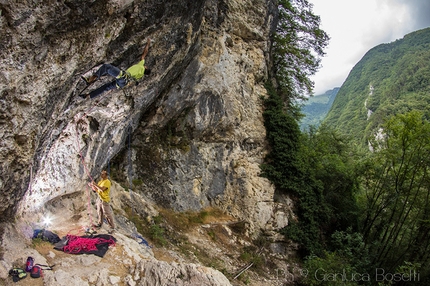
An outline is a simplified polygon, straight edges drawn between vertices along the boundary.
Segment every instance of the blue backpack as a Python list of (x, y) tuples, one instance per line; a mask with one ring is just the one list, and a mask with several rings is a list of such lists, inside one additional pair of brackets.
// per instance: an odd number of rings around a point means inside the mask
[(42, 229), (35, 229), (33, 233), (33, 239), (38, 238), (43, 239), (41, 240), (47, 241), (53, 244), (54, 244), (60, 241), (61, 240), (58, 235), (48, 230)]

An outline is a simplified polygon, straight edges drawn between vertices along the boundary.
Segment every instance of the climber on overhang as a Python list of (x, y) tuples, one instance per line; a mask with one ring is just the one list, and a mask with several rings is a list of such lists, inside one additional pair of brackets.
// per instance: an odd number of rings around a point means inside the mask
[(94, 82), (102, 76), (109, 75), (115, 78), (115, 80), (103, 85), (89, 93), (83, 94), (78, 95), (85, 99), (89, 98), (93, 98), (98, 96), (108, 91), (113, 89), (117, 89), (121, 88), (125, 86), (133, 80), (137, 81), (141, 79), (145, 75), (149, 75), (151, 71), (145, 65), (145, 58), (148, 52), (151, 39), (148, 38), (147, 43), (141, 57), (140, 62), (130, 67), (125, 71), (123, 71), (117, 67), (109, 64), (104, 64), (91, 76), (86, 80), (89, 85)]

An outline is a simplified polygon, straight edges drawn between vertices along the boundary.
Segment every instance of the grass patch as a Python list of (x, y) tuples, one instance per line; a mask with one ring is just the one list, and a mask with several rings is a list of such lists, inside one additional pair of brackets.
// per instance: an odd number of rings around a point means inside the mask
[(208, 236), (214, 241), (216, 241), (217, 236), (214, 230), (210, 230), (208, 231), (207, 232)]
[(179, 213), (164, 209), (159, 211), (160, 213), (166, 221), (166, 222), (177, 230), (182, 231), (186, 231), (198, 225), (210, 223), (217, 220), (228, 219), (232, 219), (224, 214), (220, 209), (214, 208), (208, 208), (198, 212), (191, 212), (191, 211)]
[(191, 244), (187, 242), (183, 242), (180, 246), (180, 250), (182, 254), (190, 259), (195, 260), (200, 264), (205, 266), (213, 268), (223, 273), (226, 277), (231, 278), (231, 274), (227, 271), (224, 265), (224, 261), (221, 260), (215, 257), (210, 256), (206, 250), (198, 245)]
[[(203, 229), (210, 240), (224, 247), (227, 247), (226, 251), (235, 251), (234, 246), (229, 247), (231, 237), (228, 232), (226, 227), (221, 224), (224, 222), (229, 222), (234, 221), (232, 217), (225, 214), (222, 210), (215, 208), (208, 208), (198, 212), (176, 212), (172, 210), (163, 209), (159, 209), (159, 215), (152, 218), (150, 225), (145, 219), (140, 218), (138, 214), (133, 213), (129, 207), (126, 211), (128, 218), (133, 222), (140, 233), (148, 238), (150, 242), (159, 247), (168, 248), (176, 248), (181, 255), (196, 263), (219, 270), (227, 277), (232, 278), (232, 275), (226, 268), (225, 262), (221, 259), (208, 254), (208, 251), (202, 245), (191, 243), (187, 237), (186, 232), (195, 231), (195, 228), (204, 224), (209, 225)], [(174, 258), (170, 257), (159, 248), (156, 255), (164, 259), (174, 260)], [(241, 233), (244, 229), (245, 225), (238, 224), (236, 231)], [(257, 258), (252, 259), (257, 260)]]
[(241, 253), (240, 258), (243, 261), (247, 264), (253, 263), (253, 267), (258, 268), (262, 267), (264, 263), (262, 256), (257, 253), (248, 247), (245, 247), (243, 252)]
[(138, 232), (142, 234), (146, 233), (148, 232), (148, 228), (147, 223), (144, 219), (135, 212), (133, 212), (132, 208), (128, 207), (126, 207), (125, 210), (125, 212), (129, 220), (135, 225)]
[(165, 236), (165, 232), (164, 228), (157, 224), (154, 224), (150, 226), (149, 234), (151, 239), (156, 245), (161, 246), (165, 246), (167, 243)]
[(277, 267), (270, 258), (270, 253), (266, 250), (270, 248), (270, 242), (267, 236), (261, 235), (252, 241), (252, 245), (248, 246), (243, 249), (243, 253), (248, 253), (251, 255), (244, 254), (244, 258), (249, 261), (254, 263), (252, 267), (257, 274), (262, 277), (267, 277), (267, 274), (272, 270)]
[(135, 226), (138, 232), (143, 235), (149, 238), (151, 242), (158, 246), (164, 246), (168, 243), (165, 237), (165, 229), (162, 225), (162, 217), (158, 216), (153, 218), (153, 222), (151, 225), (137, 213), (133, 212), (131, 208), (127, 207), (125, 211), (128, 218)]
[(43, 247), (47, 245), (52, 246), (52, 244), (50, 242), (46, 241), (41, 238), (33, 238), (32, 241), (32, 247), (36, 249), (36, 248), (41, 247)]
[(134, 179), (133, 178), (132, 183), (134, 186), (139, 186), (143, 185), (143, 180), (139, 179)]

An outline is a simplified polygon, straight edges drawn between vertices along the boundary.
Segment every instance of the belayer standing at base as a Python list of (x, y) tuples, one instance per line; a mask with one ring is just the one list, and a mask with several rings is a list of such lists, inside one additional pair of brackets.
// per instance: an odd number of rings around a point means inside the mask
[(89, 183), (94, 192), (98, 194), (97, 204), (98, 222), (94, 227), (101, 228), (105, 217), (110, 227), (109, 233), (115, 232), (115, 227), (113, 213), (110, 204), (110, 195), (111, 183), (105, 170), (101, 171), (101, 180), (97, 184), (94, 182)]
[(145, 75), (149, 75), (151, 71), (145, 65), (145, 58), (149, 50), (150, 40), (148, 37), (147, 43), (141, 57), (140, 62), (130, 67), (125, 71), (120, 70), (118, 67), (108, 64), (103, 64), (90, 78), (86, 79), (88, 84), (92, 83), (101, 77), (107, 75), (109, 75), (115, 78), (115, 80), (103, 85), (87, 94), (78, 95), (84, 99), (97, 97), (103, 93), (113, 89), (117, 89), (121, 88), (125, 86), (132, 80), (139, 80)]

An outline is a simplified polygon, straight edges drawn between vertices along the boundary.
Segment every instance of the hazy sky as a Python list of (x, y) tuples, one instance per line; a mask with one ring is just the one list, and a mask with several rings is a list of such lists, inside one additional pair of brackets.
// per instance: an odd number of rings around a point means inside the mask
[(321, 17), (321, 27), (331, 38), (322, 62), (322, 66), (318, 72), (312, 79), (315, 83), (314, 95), (321, 94), (330, 89), (341, 86), (347, 77), (350, 71), (369, 49), (383, 43), (388, 43), (400, 38), (409, 33), (424, 28), (430, 27), (430, 0), (308, 0), (313, 5), (313, 13)]

